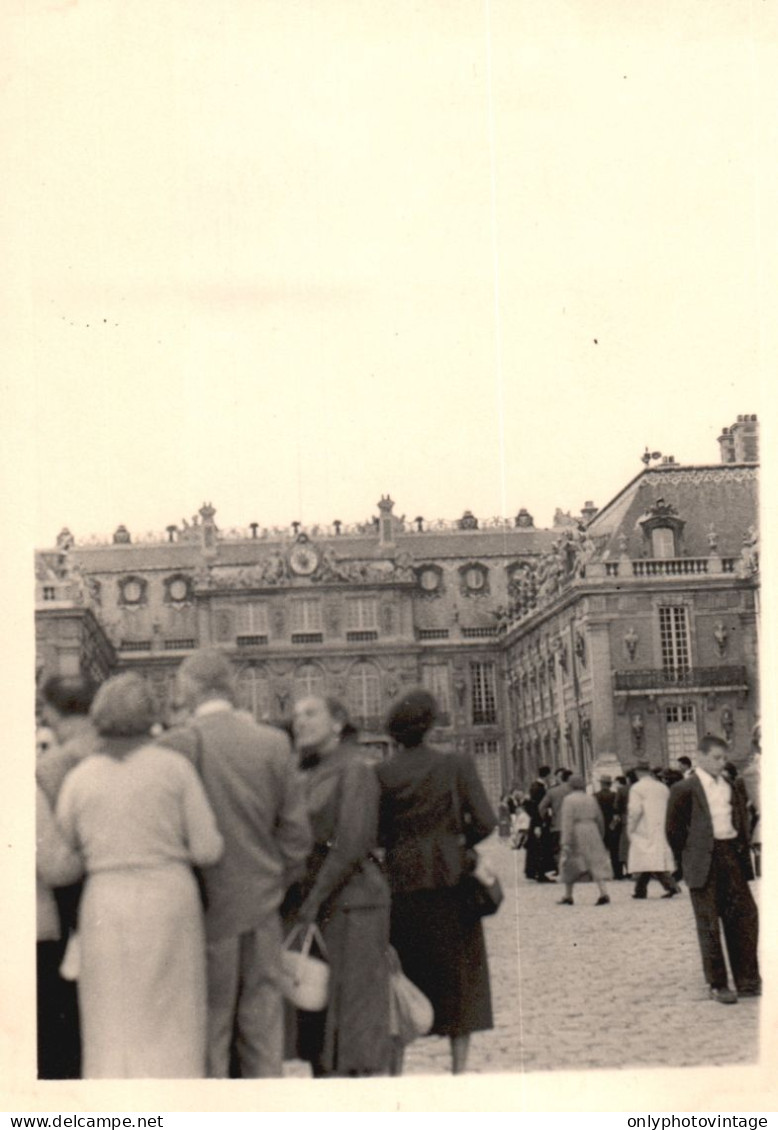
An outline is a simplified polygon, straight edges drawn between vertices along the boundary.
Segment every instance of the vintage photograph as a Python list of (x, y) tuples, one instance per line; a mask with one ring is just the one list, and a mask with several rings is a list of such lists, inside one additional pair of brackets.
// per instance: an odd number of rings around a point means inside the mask
[[(20, 758), (23, 797), (36, 790), (27, 843), (36, 886), (34, 982), (19, 1013), (34, 1030), (30, 1107), (43, 1086), (116, 1081), (119, 1100), (131, 1103), (131, 1081), (220, 1080), (237, 1105), (263, 1094), (307, 1094), (323, 1080), (383, 1080), (386, 1094), (429, 1077), (521, 1077), (555, 1103), (556, 1078), (578, 1077), (589, 1109), (634, 1109), (628, 1089), (609, 1099), (601, 1072), (665, 1072), (730, 1071), (763, 1067), (760, 649), (762, 642), (759, 475), (765, 363), (766, 79), (776, 61), (770, 5), (498, 0), (437, 2), (74, 0), (9, 8), (3, 105), (13, 171), (6, 196), (24, 386), (12, 403), (28, 426), (22, 467), (30, 470), (24, 550), (35, 612), (23, 713), (37, 752)], [(199, 1110), (197, 1083), (187, 1082), (171, 1109)]]

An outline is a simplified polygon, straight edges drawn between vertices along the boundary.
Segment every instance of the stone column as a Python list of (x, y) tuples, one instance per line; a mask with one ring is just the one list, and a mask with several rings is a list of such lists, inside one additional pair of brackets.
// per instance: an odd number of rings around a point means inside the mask
[(591, 738), (594, 759), (603, 754), (616, 752), (616, 744), (610, 637), (610, 621), (588, 619), (587, 626), (588, 659), (591, 677), (591, 719), (592, 723)]

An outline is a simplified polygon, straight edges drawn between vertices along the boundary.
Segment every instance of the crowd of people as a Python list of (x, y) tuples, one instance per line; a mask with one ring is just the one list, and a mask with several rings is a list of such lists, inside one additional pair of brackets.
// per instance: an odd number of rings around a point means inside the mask
[[(597, 907), (611, 903), (606, 884), (609, 880), (633, 879), (632, 899), (646, 900), (651, 879), (658, 881), (666, 900), (682, 894), (681, 878), (690, 892), (705, 978), (711, 1000), (733, 1005), (740, 998), (762, 995), (758, 961), (758, 912), (748, 882), (761, 873), (760, 784), (759, 746), (741, 774), (728, 758), (729, 746), (725, 738), (708, 734), (699, 741), (694, 767), (686, 755), (677, 759), (677, 768), (652, 768), (648, 760), (639, 758), (627, 776), (612, 777), (606, 774), (599, 776), (599, 788), (586, 791), (584, 779), (567, 768), (541, 766), (527, 790), (516, 788), (501, 798), (500, 813), (508, 817), (512, 847), (526, 850), (524, 873), (528, 881), (565, 884), (559, 905), (574, 906), (574, 884), (583, 879), (592, 880), (598, 889)], [(735, 989), (730, 988), (721, 937), (722, 929)]]
[[(434, 1009), (433, 1034), (449, 1037), (453, 1072), (466, 1070), (470, 1033), (493, 1027), (489, 974), (481, 920), (469, 912), (461, 880), (478, 863), (474, 847), (492, 833), (497, 822), (471, 758), (439, 753), (424, 741), (436, 718), (436, 702), (424, 689), (411, 690), (395, 702), (385, 722), (396, 752), (383, 763), (366, 756), (341, 702), (312, 694), (296, 702), (288, 730), (258, 723), (236, 705), (234, 671), (222, 651), (204, 648), (183, 661), (176, 678), (175, 724), (162, 728), (146, 681), (134, 674), (115, 675), (95, 691), (84, 678), (52, 678), (42, 686), (41, 720), (47, 735), (37, 750), (38, 1068), (40, 1078), (114, 1078), (279, 1077), (286, 1059), (304, 1059), (315, 1077), (400, 1074), (404, 1048), (391, 1015), (391, 973), (396, 963), (429, 999)], [(323, 940), (331, 977), (326, 1007), (316, 1012), (296, 1010), (281, 995), (284, 938), (315, 923)]]
[[(341, 702), (313, 694), (296, 701), (287, 727), (263, 725), (236, 705), (234, 669), (222, 651), (203, 648), (181, 663), (168, 725), (158, 718), (147, 681), (131, 673), (110, 678), (97, 690), (82, 678), (52, 678), (42, 686), (36, 769), (37, 871), (38, 1070), (40, 1078), (114, 1078), (279, 1077), (286, 1059), (303, 1059), (316, 1078), (401, 1074), (404, 1049), (391, 994), (397, 964), (430, 1001), (434, 1016), (431, 1034), (449, 1038), (453, 1073), (466, 1071), (471, 1033), (494, 1026), (484, 930), (465, 893), (470, 872), (483, 864), (476, 850), (498, 823), (471, 757), (440, 752), (426, 742), (438, 709), (426, 689), (409, 690), (393, 704), (384, 724), (395, 751), (382, 762), (366, 753)], [(757, 957), (758, 913), (747, 882), (760, 867), (759, 753), (738, 776), (723, 738), (706, 735), (694, 759), (662, 771), (639, 759), (626, 777), (602, 775), (590, 785), (569, 769), (541, 766), (526, 790), (515, 789), (500, 802), (514, 848), (524, 850), (527, 881), (558, 884), (560, 906), (575, 906), (576, 885), (592, 880), (598, 908), (610, 905), (609, 881), (633, 879), (632, 898), (646, 900), (653, 878), (669, 900), (688, 888), (710, 997), (726, 1005), (762, 992)], [(282, 996), (284, 941), (315, 926), (329, 967), (328, 1004), (317, 1012), (296, 1009)], [(735, 986), (730, 989), (721, 929)]]

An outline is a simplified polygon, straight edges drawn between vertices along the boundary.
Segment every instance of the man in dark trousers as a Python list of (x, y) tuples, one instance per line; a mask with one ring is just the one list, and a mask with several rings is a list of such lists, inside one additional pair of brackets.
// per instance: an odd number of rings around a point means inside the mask
[[(742, 793), (731, 786), (722, 775), (728, 748), (725, 739), (707, 734), (699, 743), (696, 767), (691, 776), (673, 785), (667, 810), (666, 832), (674, 852), (681, 858), (684, 878), (689, 888), (696, 921), (704, 971), (711, 999), (727, 1004), (736, 1004), (738, 997), (761, 996), (761, 982), (758, 965), (758, 911), (748, 884), (753, 875), (748, 846), (748, 819)], [(720, 932), (720, 919), (722, 925), (737, 995), (729, 988)]]
[(602, 812), (604, 824), (604, 841), (611, 860), (614, 878), (619, 876), (619, 846), (621, 831), (621, 824), (616, 815), (616, 795), (612, 788), (612, 779), (608, 774), (600, 777), (600, 788), (594, 795)]
[(545, 874), (553, 865), (549, 857), (549, 844), (546, 823), (539, 811), (541, 802), (545, 796), (551, 771), (550, 766), (541, 766), (538, 770), (538, 777), (530, 786), (528, 798), (525, 802), (525, 810), (530, 817), (526, 852), (525, 869), (526, 878), (535, 880), (540, 883), (554, 882)]

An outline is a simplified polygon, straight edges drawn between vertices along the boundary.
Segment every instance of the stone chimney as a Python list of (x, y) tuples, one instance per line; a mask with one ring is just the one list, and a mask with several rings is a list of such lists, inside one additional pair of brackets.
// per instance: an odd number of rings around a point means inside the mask
[(729, 427), (724, 427), (718, 439), (720, 447), (720, 458), (722, 463), (759, 463), (759, 443), (758, 420), (755, 414), (749, 415), (739, 415), (736, 422)]
[(379, 531), (379, 544), (382, 546), (392, 546), (394, 543), (394, 518), (392, 512), (394, 503), (389, 494), (381, 497), (377, 505), (380, 512), (380, 517), (378, 521)]

